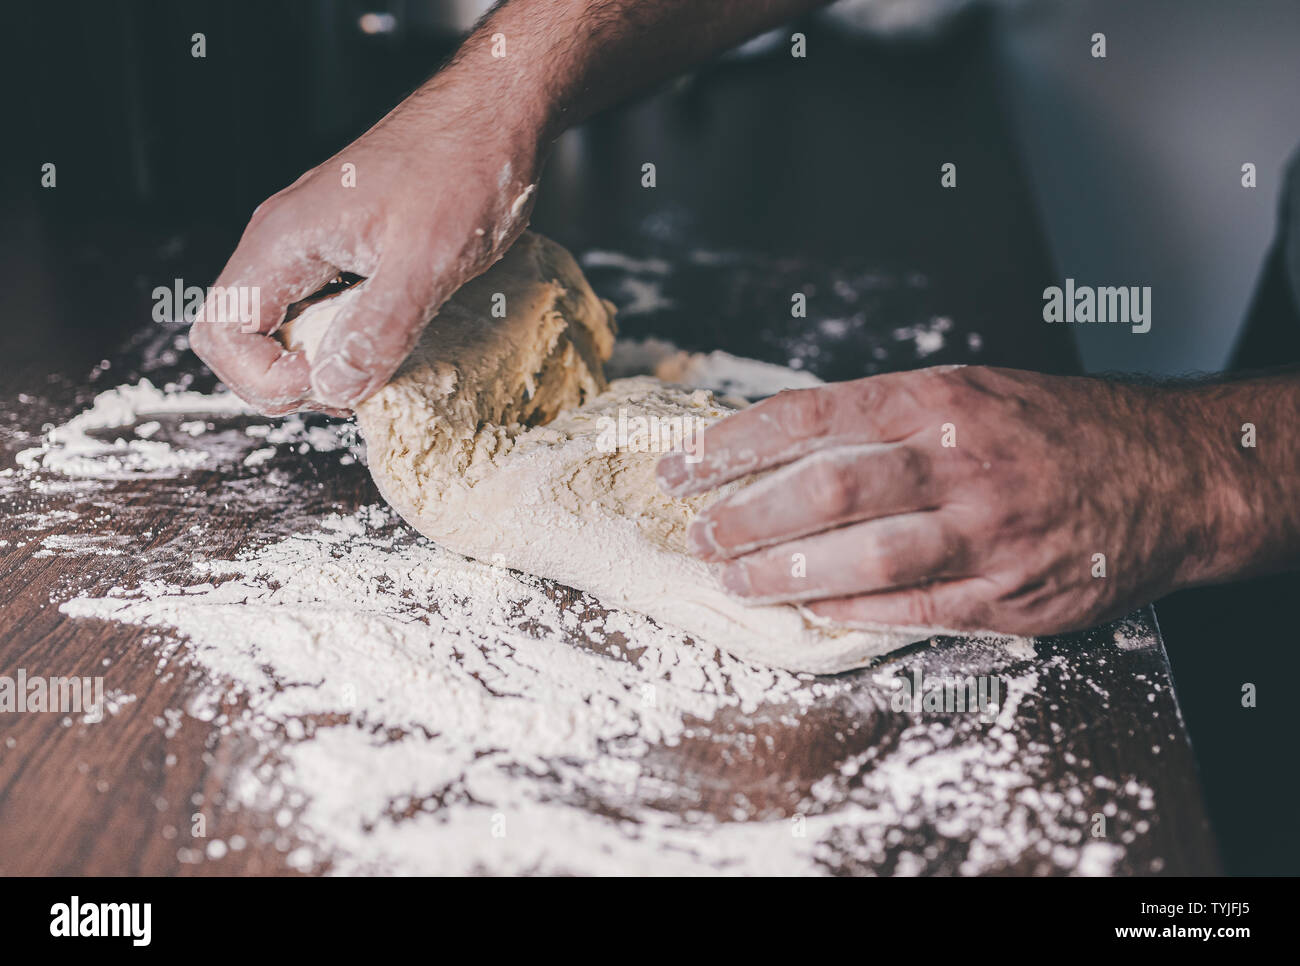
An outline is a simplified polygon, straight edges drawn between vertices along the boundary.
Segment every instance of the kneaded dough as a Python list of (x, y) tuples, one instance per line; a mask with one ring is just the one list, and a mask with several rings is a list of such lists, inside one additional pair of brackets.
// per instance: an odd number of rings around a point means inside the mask
[[(632, 609), (742, 658), (792, 670), (829, 674), (861, 666), (883, 653), (923, 638), (921, 633), (872, 632), (829, 625), (794, 605), (746, 606), (721, 591), (706, 564), (687, 552), (685, 534), (691, 517), (718, 494), (676, 499), (661, 492), (653, 476), (659, 452), (610, 448), (600, 435), (621, 415), (720, 419), (733, 411), (706, 391), (667, 384), (649, 375), (605, 381), (602, 366), (614, 347), (613, 307), (596, 296), (570, 254), (551, 240), (528, 232), (493, 268), (460, 289), (429, 324), (415, 350), (388, 385), (359, 406), (356, 413), (373, 477), (383, 495), (408, 523), (439, 544), (464, 555), (559, 581), (595, 596), (607, 606)], [(305, 348), (310, 358), (335, 315), (355, 295), (359, 286), (308, 307), (281, 331), (287, 345)], [(505, 317), (494, 317), (493, 304), (505, 307)]]

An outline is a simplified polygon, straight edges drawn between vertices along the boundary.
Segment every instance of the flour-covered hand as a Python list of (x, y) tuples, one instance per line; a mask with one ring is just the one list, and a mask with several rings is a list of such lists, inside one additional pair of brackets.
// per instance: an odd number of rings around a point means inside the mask
[(659, 462), (658, 479), (670, 494), (699, 493), (753, 473), (772, 471), (699, 513), (687, 534), (693, 552), (719, 564), (721, 584), (732, 593), (755, 603), (807, 602), (818, 615), (853, 624), (973, 629), (1032, 634), (1072, 630), (1127, 611), (1172, 589), (1212, 577), (1208, 534), (1221, 532), (1234, 500), (1217, 497), (1197, 396), (1096, 379), (1059, 377), (987, 367), (942, 367), (782, 393), (709, 427), (702, 436), (698, 463), (670, 453)]
[[(491, 265), (526, 226), (541, 162), (537, 130), (524, 121), (512, 125), (505, 112), (475, 111), (448, 81), (422, 90), (348, 147), (263, 203), (255, 212), (215, 288), (256, 291), (257, 323), (223, 317), (216, 299), (192, 329), (192, 347), (233, 390), (270, 414), (310, 407), (310, 397), (335, 410), (347, 410), (383, 386), (412, 349), (429, 318), (456, 289)], [(312, 366), (300, 352), (288, 352), (271, 335), (283, 322), (289, 305), (310, 295), (341, 271), (368, 277), (366, 288), (334, 324)]]

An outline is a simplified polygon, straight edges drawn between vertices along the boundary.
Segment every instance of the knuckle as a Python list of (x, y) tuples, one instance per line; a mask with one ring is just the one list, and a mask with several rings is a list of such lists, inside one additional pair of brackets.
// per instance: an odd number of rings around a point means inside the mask
[(930, 626), (941, 627), (962, 631), (974, 631), (991, 630), (998, 623), (993, 610), (988, 604), (970, 595), (962, 599), (957, 610), (950, 613), (939, 614), (935, 608), (926, 621)]
[(272, 195), (258, 205), (250, 217), (240, 242), (257, 237), (264, 237), (268, 240), (300, 226), (304, 215), (304, 205), (292, 197), (296, 186), (290, 186)]
[(898, 587), (914, 582), (915, 578), (911, 568), (906, 565), (901, 555), (887, 548), (883, 548), (877, 551), (877, 556), (872, 569), (876, 578), (883, 587)]
[(396, 331), (402, 338), (412, 327), (422, 325), (437, 309), (436, 298), (441, 289), (439, 283), (451, 267), (445, 260), (426, 254), (433, 249), (426, 243), (422, 241), (414, 244), (385, 244), (385, 251), (426, 253), (420, 255), (384, 256), (370, 284), (384, 291), (392, 309), (381, 324)]
[(805, 490), (811, 503), (827, 517), (840, 518), (850, 515), (856, 507), (858, 500), (858, 482), (851, 466), (832, 459), (821, 458), (812, 460), (805, 477)]
[(896, 565), (891, 561), (889, 550), (877, 535), (868, 535), (864, 540), (852, 558), (851, 568), (853, 581), (865, 590), (878, 589), (891, 583)]
[(886, 390), (880, 381), (873, 376), (857, 380), (833, 385), (828, 389), (842, 398), (845, 405), (851, 407), (856, 419), (869, 425), (874, 425), (878, 422), (879, 414), (885, 400)]
[(941, 410), (950, 414), (961, 413), (974, 402), (975, 393), (973, 380), (977, 378), (972, 372), (973, 367), (934, 367), (923, 371), (925, 378), (921, 396), (929, 408)]
[(960, 412), (967, 401), (966, 387), (963, 380), (954, 373), (945, 373), (934, 378), (931, 382), (929, 391), (933, 403), (942, 409), (946, 415), (950, 416)]
[(282, 208), (281, 193), (271, 196), (258, 205), (250, 217), (245, 230), (245, 236), (263, 229), (276, 218), (281, 217), (279, 213)]
[(915, 625), (923, 627), (938, 626), (939, 622), (934, 596), (925, 588), (918, 588), (909, 592), (906, 610), (908, 620)]
[(1009, 613), (1036, 606), (1045, 597), (1046, 585), (1022, 560), (1010, 562), (988, 574), (982, 582), (988, 589), (986, 597), (1001, 610)]
[(380, 353), (374, 335), (370, 332), (350, 324), (347, 328), (343, 328), (334, 353), (349, 365), (360, 368), (368, 368), (380, 362)]
[(201, 321), (193, 324), (189, 330), (188, 339), (191, 350), (206, 363), (210, 363), (215, 354), (216, 344), (214, 329), (211, 323)]
[(922, 492), (927, 492), (933, 482), (933, 460), (930, 453), (918, 446), (910, 445), (900, 445), (892, 452), (895, 465), (892, 469), (896, 479), (903, 481), (908, 488)]
[(831, 422), (831, 395), (819, 388), (795, 390), (781, 393), (777, 398), (783, 400), (780, 421), (790, 434), (800, 437), (821, 437), (827, 435)]
[(971, 566), (971, 542), (963, 532), (951, 526), (944, 526), (936, 534), (937, 544), (935, 555), (935, 576), (952, 577), (963, 573)]
[(878, 569), (881, 580), (891, 587), (906, 586), (928, 578), (930, 569), (924, 545), (927, 538), (924, 530), (918, 530), (915, 526), (891, 522), (877, 529), (875, 553), (878, 559)]

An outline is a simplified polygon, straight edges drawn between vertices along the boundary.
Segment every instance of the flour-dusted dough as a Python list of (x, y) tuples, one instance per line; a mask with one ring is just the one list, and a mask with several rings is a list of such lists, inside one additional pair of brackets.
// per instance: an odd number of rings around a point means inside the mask
[[(916, 640), (924, 634), (871, 632), (826, 626), (795, 606), (745, 606), (720, 591), (707, 565), (686, 552), (685, 531), (693, 514), (713, 497), (673, 498), (662, 493), (653, 476), (658, 454), (598, 445), (605, 417), (691, 417), (714, 421), (732, 412), (705, 390), (684, 389), (645, 375), (606, 383), (601, 369), (614, 345), (613, 307), (596, 297), (568, 251), (541, 236), (526, 233), (497, 265), (459, 290), (427, 327), (416, 349), (390, 383), (356, 410), (372, 474), (383, 495), (407, 521), (438, 544), (471, 557), (550, 578), (592, 594), (607, 605), (635, 610), (743, 658), (793, 670), (833, 673), (861, 666), (877, 656)], [(339, 309), (356, 295), (353, 289), (311, 306), (284, 328), (287, 344), (304, 347), (310, 356)], [(504, 305), (505, 318), (493, 317), (493, 305)]]

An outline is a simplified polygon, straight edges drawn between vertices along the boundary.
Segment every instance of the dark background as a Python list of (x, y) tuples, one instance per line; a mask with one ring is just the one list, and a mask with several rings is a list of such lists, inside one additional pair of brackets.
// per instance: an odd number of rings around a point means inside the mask
[[(866, 307), (862, 335), (812, 359), (809, 367), (827, 379), (950, 361), (995, 363), (1056, 372), (1079, 371), (1079, 356), (1068, 331), (1039, 322), (1042, 288), (1059, 280), (1002, 96), (989, 16), (978, 12), (956, 18), (937, 40), (846, 39), (806, 24), (814, 54), (807, 63), (789, 59), (784, 43), (766, 54), (726, 59), (593, 122), (558, 146), (541, 191), (533, 226), (577, 250), (593, 247), (674, 258), (694, 248), (742, 253), (725, 269), (684, 273), (671, 293), (677, 305), (652, 320), (624, 322), (630, 333), (643, 324), (691, 349), (716, 347), (785, 363), (792, 342), (758, 342), (747, 328), (717, 322), (746, 311), (788, 315), (789, 281), (829, 289), (837, 278), (875, 271), (887, 280)], [(381, 5), (340, 2), (120, 2), (5, 5), (8, 90), (0, 244), (6, 279), (0, 290), (0, 353), (10, 390), (41, 386), (52, 369), (82, 373), (149, 321), (151, 289), (176, 277), (202, 285), (214, 278), (256, 204), (367, 128), (454, 49), (457, 35), (419, 4), (396, 4), (398, 30), (370, 36), (357, 29), (360, 15)], [(1294, 730), (1277, 713), (1295, 676), (1294, 578), (1277, 578), (1238, 588), (1189, 592), (1157, 608), (1228, 872), (1295, 872), (1300, 866), (1294, 814)], [(891, 287), (924, 283), (926, 315), (951, 313), (959, 334), (979, 333), (979, 352), (963, 343), (922, 359), (883, 342), (879, 333), (920, 319), (892, 317)], [(1276, 278), (1263, 284), (1253, 312), (1261, 327), (1259, 358), (1280, 363), (1294, 314)], [(961, 191), (938, 192), (938, 164), (959, 159)], [(637, 188), (642, 161), (657, 161), (660, 188), (650, 193)], [(1240, 689), (1247, 680), (1259, 686), (1259, 710), (1240, 709)], [(40, 188), (40, 165), (58, 164), (58, 189)], [(191, 57), (191, 34), (206, 34), (207, 58)]]

